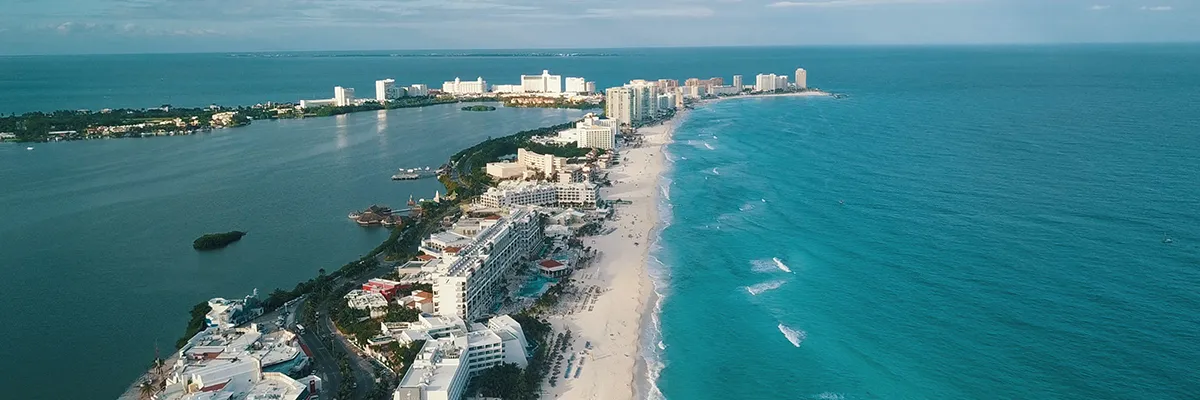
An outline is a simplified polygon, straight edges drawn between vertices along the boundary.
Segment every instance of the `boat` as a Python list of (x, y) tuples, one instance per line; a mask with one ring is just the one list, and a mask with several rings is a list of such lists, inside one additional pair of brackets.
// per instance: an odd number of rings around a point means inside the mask
[(416, 180), (421, 178), (420, 174), (405, 172), (401, 172), (393, 175), (391, 178), (393, 180)]
[(29, 147), (27, 147), (26, 150), (33, 150), (35, 149), (31, 146)]
[(1162, 243), (1167, 244), (1169, 244), (1173, 243), (1173, 239), (1169, 238), (1165, 232), (1163, 238)]
[(351, 212), (348, 216), (349, 219), (357, 219), (359, 218), (361, 214), (358, 212)]

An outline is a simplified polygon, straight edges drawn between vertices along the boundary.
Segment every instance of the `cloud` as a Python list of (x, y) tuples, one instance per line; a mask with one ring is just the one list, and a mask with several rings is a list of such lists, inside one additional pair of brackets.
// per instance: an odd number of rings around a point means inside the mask
[(1100, 11), (1109, 9), (1112, 6), (1108, 5), (1093, 5), (1088, 8), (1088, 9), (1094, 11)]
[(587, 9), (584, 17), (597, 18), (620, 18), (643, 17), (676, 17), (699, 18), (714, 16), (715, 12), (711, 9), (706, 7), (679, 7), (677, 8), (641, 9), (636, 8), (618, 9)]
[(29, 27), (33, 31), (41, 31), (52, 30), (63, 36), (86, 34), (103, 34), (125, 36), (210, 36), (224, 35), (224, 32), (211, 29), (188, 28), (165, 29), (141, 26), (133, 23), (117, 24), (107, 23), (85, 22), (68, 21), (63, 23)]
[(1169, 11), (1173, 10), (1173, 7), (1169, 6), (1142, 6), (1139, 10), (1146, 11)]
[(781, 8), (788, 7), (802, 7), (823, 8), (846, 7), (854, 7), (880, 5), (921, 4), (946, 3), (959, 2), (964, 0), (813, 0), (809, 1), (780, 1), (768, 4), (767, 7)]

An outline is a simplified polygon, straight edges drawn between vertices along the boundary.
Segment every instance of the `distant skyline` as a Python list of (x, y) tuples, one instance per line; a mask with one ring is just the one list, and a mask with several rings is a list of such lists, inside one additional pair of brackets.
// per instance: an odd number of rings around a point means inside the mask
[(6, 0), (5, 12), (0, 14), (0, 54), (39, 54), (442, 49), (817, 45), (1186, 42), (1200, 41), (1200, 3), (1189, 0), (611, 0), (604, 2), (533, 0)]

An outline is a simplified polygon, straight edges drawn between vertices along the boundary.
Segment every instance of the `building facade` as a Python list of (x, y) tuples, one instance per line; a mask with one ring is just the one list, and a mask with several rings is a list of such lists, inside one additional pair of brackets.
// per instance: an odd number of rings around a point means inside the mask
[(652, 119), (658, 115), (657, 89), (657, 85), (643, 80), (635, 80), (626, 85), (631, 89), (631, 120), (635, 122), (639, 122)]
[(474, 81), (463, 81), (459, 78), (456, 77), (454, 81), (448, 81), (444, 82), (442, 91), (445, 93), (458, 95), (463, 94), (483, 94), (487, 92), (488, 87), (486, 82), (481, 76)]
[(587, 84), (585, 79), (581, 77), (567, 77), (565, 81), (565, 92), (570, 93), (588, 93)]
[(434, 308), (438, 314), (456, 316), (465, 320), (474, 320), (489, 314), (499, 299), (499, 295), (503, 288), (502, 281), (512, 270), (519, 258), (526, 256), (539, 246), (543, 236), (537, 213), (529, 209), (519, 208), (475, 236), (472, 242), (453, 255), (440, 259), (433, 274)]
[(632, 107), (633, 97), (633, 91), (629, 88), (621, 87), (606, 89), (605, 116), (616, 121), (621, 124), (628, 125), (632, 124), (633, 120)]
[(334, 104), (339, 107), (344, 107), (353, 105), (355, 98), (355, 92), (353, 88), (344, 88), (340, 86), (336, 86), (334, 89)]
[(732, 79), (732, 86), (736, 87), (739, 91), (743, 89), (744, 88), (743, 77), (742, 75), (734, 75)]
[(798, 68), (795, 72), (795, 84), (798, 89), (807, 89), (807, 81), (806, 70), (802, 68)]
[(521, 85), (526, 93), (563, 93), (561, 75), (551, 75), (547, 70), (543, 70), (542, 75), (521, 75)]
[(555, 174), (566, 165), (567, 158), (562, 157), (558, 157), (551, 154), (541, 154), (522, 148), (518, 149), (518, 157), (517, 162), (526, 167), (527, 169), (540, 172), (547, 176), (551, 176)]
[(410, 96), (416, 96), (420, 97), (429, 95), (429, 89), (427, 85), (423, 84), (412, 84), (407, 90), (407, 94)]
[(396, 95), (395, 80), (393, 79), (375, 80), (375, 100), (381, 103), (400, 97)]
[(759, 74), (756, 76), (755, 91), (764, 92), (770, 92), (779, 89), (777, 76), (774, 74)]

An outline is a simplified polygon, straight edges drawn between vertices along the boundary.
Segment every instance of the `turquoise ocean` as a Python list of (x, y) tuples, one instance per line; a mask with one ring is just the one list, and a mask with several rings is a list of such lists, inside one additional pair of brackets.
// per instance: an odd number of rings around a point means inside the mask
[[(545, 69), (612, 87), (630, 79), (746, 76), (808, 68), (810, 84), (845, 97), (736, 99), (707, 104), (687, 114), (668, 149), (669, 167), (662, 180), (662, 228), (650, 270), (663, 297), (645, 330), (646, 376), (638, 376), (646, 396), (673, 399), (1052, 399), (1197, 398), (1200, 385), (1200, 147), (1200, 46), (1196, 45), (625, 49), (571, 51), (572, 56), (533, 55), (528, 51), (468, 52), (454, 56), (409, 52), (0, 57), (0, 113), (79, 108), (228, 105), (329, 97), (332, 85), (356, 87), (366, 96), (376, 78), (432, 85), (457, 76), (507, 84)], [(445, 106), (288, 121), (258, 121), (248, 127), (184, 137), (25, 145), (0, 144), (0, 320), (0, 382), (8, 399), (114, 398), (134, 380), (160, 346), (168, 350), (185, 326), (189, 306), (208, 298), (285, 287), (358, 257), (383, 240), (387, 232), (359, 228), (344, 214), (375, 202), (398, 205), (410, 196), (429, 197), (438, 186), (434, 181), (399, 183), (386, 180), (395, 168), (437, 164), (459, 149), (487, 138), (573, 119), (578, 111), (501, 109), (493, 113), (469, 113)], [(247, 238), (219, 252), (196, 254), (187, 244), (202, 232), (248, 229)]]
[(1196, 53), (1135, 57), (1124, 54), (1045, 54), (1035, 57), (983, 52), (931, 61), (912, 59), (859, 67), (862, 79), (840, 91), (846, 98), (764, 98), (721, 101), (692, 111), (668, 147), (672, 170), (662, 184), (665, 228), (657, 242), (653, 267), (661, 294), (661, 339), (651, 334), (644, 346), (661, 394), (670, 399), (1189, 399), (1200, 395), (1200, 159), (1200, 59)]

